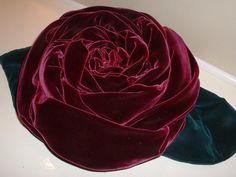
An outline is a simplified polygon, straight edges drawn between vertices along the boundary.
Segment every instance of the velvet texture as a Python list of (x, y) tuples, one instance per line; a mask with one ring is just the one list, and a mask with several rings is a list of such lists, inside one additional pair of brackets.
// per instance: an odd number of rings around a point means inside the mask
[(131, 10), (106, 7), (91, 7), (84, 9), (66, 13), (58, 20), (49, 25), (40, 35), (34, 43), (22, 65), (16, 99), (17, 112), (20, 119), (31, 132), (41, 140), (56, 154), (65, 160), (83, 168), (99, 171), (107, 171), (128, 168), (160, 156), (171, 142), (175, 139), (184, 126), (186, 116), (193, 108), (199, 93), (198, 67), (194, 58), (181, 38), (174, 32), (168, 28), (164, 28), (154, 19), (146, 14)]
[(25, 48), (14, 50), (0, 56), (0, 63), (2, 66), (6, 75), (11, 93), (13, 104), (16, 109), (16, 97), (18, 82), (19, 75), (22, 64), (30, 48), (31, 47), (27, 47)]
[[(194, 164), (213, 164), (218, 163), (228, 158), (234, 154), (236, 150), (236, 112), (234, 108), (224, 99), (209, 91), (201, 87), (199, 96), (196, 104), (194, 109), (187, 115), (185, 128), (183, 130), (173, 142), (169, 146), (164, 153), (163, 156), (179, 161)], [(17, 89), (19, 72), (23, 61), (27, 54), (30, 48), (29, 47), (21, 49), (15, 50), (0, 56), (0, 61), (6, 74), (11, 92), (14, 105), (15, 105), (15, 98)]]
[(194, 164), (213, 164), (218, 163), (228, 158), (233, 155), (236, 151), (236, 112), (234, 108), (223, 98), (219, 97), (215, 94), (203, 88), (201, 88), (199, 96), (197, 102), (193, 111), (187, 116), (186, 120), (186, 124), (184, 129), (177, 138), (168, 148), (165, 152), (165, 156), (179, 161), (186, 162)]
[[(17, 112), (22, 123), (36, 136), (42, 141), (57, 155), (66, 161), (81, 167), (92, 170), (101, 171), (117, 170), (130, 167), (161, 155), (168, 146), (165, 156), (178, 160), (193, 163), (215, 163), (225, 159), (234, 153), (235, 145), (230, 137), (226, 146), (223, 140), (215, 142), (217, 135), (229, 127), (221, 126), (212, 123), (208, 116), (221, 111), (229, 115), (232, 124), (228, 134), (232, 133), (235, 128), (235, 111), (223, 100), (219, 105), (219, 97), (201, 88), (201, 90), (197, 105), (193, 111), (189, 114), (195, 104), (199, 89), (198, 70), (195, 60), (180, 37), (170, 29), (161, 27), (154, 19), (145, 14), (125, 9), (118, 9), (103, 7), (95, 7), (77, 11), (71, 12), (64, 15), (57, 21), (48, 26), (37, 39), (24, 61), (19, 82), (17, 102)], [(17, 77), (18, 69), (10, 71), (7, 65), (9, 53), (3, 56), (2, 63), (8, 78), (10, 86), (14, 100), (14, 95), (18, 81)], [(12, 67), (21, 65), (22, 56), (28, 52), (28, 48), (12, 52), (19, 56), (17, 60), (11, 60)], [(187, 126), (173, 143), (169, 146), (184, 126), (187, 113)], [(216, 119), (224, 123), (224, 117), (221, 113)], [(192, 142), (192, 137), (197, 137), (201, 143)], [(208, 111), (213, 107), (219, 107), (214, 111)]]

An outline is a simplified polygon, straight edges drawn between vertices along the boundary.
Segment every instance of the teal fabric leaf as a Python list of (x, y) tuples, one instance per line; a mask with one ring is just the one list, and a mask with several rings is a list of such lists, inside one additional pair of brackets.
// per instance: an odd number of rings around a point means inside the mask
[(165, 152), (164, 156), (180, 161), (185, 162), (196, 164), (214, 164), (225, 160), (234, 154), (236, 150), (236, 112), (234, 108), (224, 99), (209, 91), (203, 88), (201, 88), (197, 103), (194, 109), (187, 117), (186, 121), (186, 125), (184, 129), (177, 138), (168, 148)]
[(18, 82), (18, 78), (23, 61), (27, 54), (30, 48), (31, 47), (25, 47), (27, 48), (18, 49), (11, 51), (0, 56), (0, 62), (2, 65), (2, 67), (6, 75), (11, 93), (14, 107), (16, 107), (16, 97)]

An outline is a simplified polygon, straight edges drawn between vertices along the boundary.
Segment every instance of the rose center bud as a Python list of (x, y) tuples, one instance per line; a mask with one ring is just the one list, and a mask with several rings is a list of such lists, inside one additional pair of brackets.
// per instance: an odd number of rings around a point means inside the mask
[(89, 66), (90, 70), (105, 74), (114, 73), (119, 73), (124, 69), (121, 64), (122, 62), (122, 58), (121, 58), (116, 50), (113, 50), (109, 48), (104, 48), (100, 49), (95, 49), (89, 59)]

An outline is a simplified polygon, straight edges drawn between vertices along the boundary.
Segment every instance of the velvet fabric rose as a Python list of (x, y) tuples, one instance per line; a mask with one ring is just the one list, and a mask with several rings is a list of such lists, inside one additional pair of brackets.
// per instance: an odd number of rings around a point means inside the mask
[(65, 14), (58, 20), (49, 25), (39, 36), (33, 45), (24, 61), (20, 75), (16, 102), (18, 115), (23, 124), (55, 154), (62, 159), (77, 166), (91, 170), (102, 171), (125, 169), (160, 156), (184, 127), (186, 116), (194, 107), (199, 92), (198, 67), (194, 58), (181, 38), (173, 31), (167, 27), (163, 27), (153, 18), (147, 14), (127, 9), (106, 7), (91, 7), (85, 9), (69, 12)]

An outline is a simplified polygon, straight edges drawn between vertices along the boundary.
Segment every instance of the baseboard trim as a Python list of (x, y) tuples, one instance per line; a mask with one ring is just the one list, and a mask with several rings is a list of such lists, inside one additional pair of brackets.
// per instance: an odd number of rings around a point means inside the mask
[(211, 74), (220, 79), (225, 81), (234, 86), (236, 86), (236, 77), (226, 72), (221, 69), (220, 69), (217, 67), (212, 65), (201, 59), (197, 57), (195, 57), (199, 65), (200, 69), (201, 69), (209, 73), (210, 74)]

